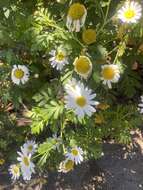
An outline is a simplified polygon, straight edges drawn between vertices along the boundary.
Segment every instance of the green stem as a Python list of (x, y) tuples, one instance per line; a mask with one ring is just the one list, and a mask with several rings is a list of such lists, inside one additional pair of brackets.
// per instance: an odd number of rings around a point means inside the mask
[[(64, 124), (64, 120), (62, 115), (61, 118), (60, 123), (61, 121), (60, 125), (61, 129), (60, 127), (60, 134), (61, 140), (63, 138)], [(65, 147), (63, 142), (62, 145), (64, 154), (66, 152)]]
[(118, 46), (114, 47), (109, 53), (108, 51), (108, 55), (109, 55), (113, 52), (118, 49)]
[(97, 33), (97, 37), (98, 36), (105, 26), (105, 25), (109, 23), (111, 19), (107, 20), (110, 6), (112, 0), (109, 0), (108, 3), (107, 9), (106, 12), (104, 19), (103, 24)]
[(82, 48), (86, 48), (85, 47), (73, 34), (72, 32), (72, 37)]
[(118, 50), (114, 59), (113, 64), (115, 64), (118, 58)]
[[(48, 26), (52, 27), (58, 30), (64, 32), (62, 33), (66, 33), (66, 30), (63, 29), (56, 25), (57, 24), (53, 21), (54, 22), (49, 23), (51, 22), (47, 22), (48, 24)], [(71, 34), (72, 38), (83, 48), (85, 48), (85, 46), (77, 39), (79, 38), (76, 38), (73, 34), (72, 32)]]

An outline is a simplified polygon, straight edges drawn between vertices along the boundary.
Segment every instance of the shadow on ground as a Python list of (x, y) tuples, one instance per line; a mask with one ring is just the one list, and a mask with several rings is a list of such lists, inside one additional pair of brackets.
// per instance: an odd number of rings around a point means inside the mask
[(143, 139), (141, 134), (137, 133), (133, 135), (133, 145), (134, 143), (133, 149), (130, 150), (120, 145), (113, 143), (107, 143), (107, 142), (103, 144), (104, 156), (98, 160), (93, 160), (86, 162), (82, 164), (73, 171), (67, 174), (63, 174), (54, 172), (49, 173), (48, 178), (36, 178), (32, 180), (27, 184), (20, 183), (16, 184), (10, 184), (8, 177), (7, 179), (7, 174), (0, 175), (0, 190), (143, 190), (143, 153), (142, 155), (143, 147)]

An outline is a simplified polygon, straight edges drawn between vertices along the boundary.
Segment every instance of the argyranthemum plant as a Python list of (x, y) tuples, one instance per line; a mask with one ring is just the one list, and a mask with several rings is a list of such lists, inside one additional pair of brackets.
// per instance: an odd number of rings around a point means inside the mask
[[(0, 7), (3, 7), (0, 13), (0, 85), (0, 150), (0, 169), (5, 167), (3, 160), (8, 161), (9, 169), (7, 169), (13, 181), (21, 178), (25, 180), (31, 180), (35, 173), (43, 172), (42, 176), (46, 170), (54, 170), (66, 173), (76, 169), (77, 165), (85, 161), (92, 159), (96, 159), (102, 156), (102, 142), (106, 139), (114, 139), (117, 143), (126, 144), (130, 144), (131, 140), (130, 131), (142, 125), (142, 118), (143, 108), (143, 98), (138, 102), (143, 91), (142, 85), (143, 71), (143, 38), (142, 15), (143, 5), (141, 0), (114, 1), (110, 0), (91, 1), (85, 0), (79, 1), (63, 0), (47, 1), (43, 0), (37, 1), (14, 1), (0, 1)], [(17, 162), (13, 155), (21, 144), (20, 151), (18, 151)], [(36, 140), (27, 140), (29, 137)], [(16, 150), (12, 149), (14, 144)]]

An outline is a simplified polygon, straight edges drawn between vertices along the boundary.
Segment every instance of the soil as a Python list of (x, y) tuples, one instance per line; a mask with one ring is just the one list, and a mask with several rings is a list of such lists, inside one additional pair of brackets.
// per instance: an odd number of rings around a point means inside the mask
[(73, 171), (67, 174), (63, 174), (55, 172), (49, 172), (48, 176), (36, 177), (28, 183), (19, 182), (14, 184), (12, 184), (9, 178), (7, 173), (0, 173), (0, 190), (143, 190), (143, 138), (140, 132), (137, 131), (132, 133), (133, 135), (133, 145), (132, 149), (128, 147), (124, 147), (120, 145), (110, 141), (103, 144), (103, 148), (104, 156), (98, 160), (91, 160), (80, 165)]

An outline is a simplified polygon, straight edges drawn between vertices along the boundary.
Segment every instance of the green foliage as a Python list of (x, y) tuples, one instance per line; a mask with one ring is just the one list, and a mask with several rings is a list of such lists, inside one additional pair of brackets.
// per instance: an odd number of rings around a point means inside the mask
[(39, 161), (39, 165), (44, 165), (49, 157), (50, 156), (50, 152), (52, 151), (55, 144), (54, 140), (52, 139), (47, 139), (47, 141), (42, 144), (41, 143), (38, 149), (38, 151), (39, 155), (37, 156), (41, 156), (40, 160)]
[(103, 113), (104, 123), (101, 129), (99, 129), (100, 132), (103, 137), (108, 138), (113, 138), (118, 142), (124, 144), (128, 144), (131, 142), (131, 138), (130, 131), (134, 129), (142, 123), (141, 117), (139, 116), (135, 105), (130, 105), (119, 105), (112, 110), (110, 110), (110, 109), (104, 112)]
[(19, 148), (19, 147), (24, 140), (28, 133), (28, 132), (27, 128), (25, 128), (17, 127), (15, 121), (15, 116), (12, 114), (10, 115), (3, 110), (4, 111), (0, 111), (0, 156), (4, 158), (6, 160), (11, 160), (15, 159), (15, 151), (12, 151), (12, 149)]
[[(4, 1), (0, 1), (0, 81), (0, 151), (3, 157), (7, 154), (10, 159), (15, 158), (13, 151), (13, 146), (15, 149), (19, 146), (27, 139), (35, 137), (39, 144), (38, 150), (35, 159), (40, 167), (46, 166), (57, 168), (63, 159), (64, 155), (70, 147), (79, 146), (84, 150), (84, 155), (85, 159), (96, 159), (102, 156), (102, 144), (103, 140), (113, 139), (117, 142), (123, 144), (129, 144), (131, 140), (130, 130), (137, 128), (142, 122), (142, 118), (137, 111), (137, 105), (139, 97), (143, 91), (142, 87), (143, 69), (143, 47), (141, 48), (143, 36), (143, 27), (142, 21), (135, 25), (121, 25), (116, 16), (116, 9), (122, 6), (122, 2), (118, 1), (104, 0), (82, 0), (78, 1), (72, 0), (63, 0), (59, 3), (55, 0), (36, 0), (32, 1), (16, 0), (8, 0)], [(97, 113), (94, 113), (92, 117), (77, 118), (72, 110), (66, 110), (64, 97), (65, 93), (64, 86), (68, 80), (73, 77), (81, 81), (95, 92), (96, 92), (98, 101), (108, 104), (111, 107), (107, 109), (97, 109)], [(70, 5), (75, 2), (79, 2), (84, 4), (88, 11), (86, 22), (82, 30), (78, 33), (68, 31), (66, 25), (66, 16)], [(113, 85), (113, 89), (109, 89), (101, 82), (101, 69), (103, 64), (117, 64), (120, 68), (121, 72), (120, 81)], [(93, 66), (91, 76), (86, 80), (80, 78), (74, 70), (73, 65), (75, 58), (81, 55), (89, 56)], [(49, 60), (50, 58), (49, 52), (63, 46), (68, 53), (68, 58), (69, 64), (60, 72), (51, 67)], [(11, 76), (11, 70), (15, 64), (25, 65), (30, 71), (30, 79), (28, 83), (23, 85), (17, 86), (12, 83)], [(85, 44), (82, 38), (82, 32), (87, 28), (92, 28), (96, 30), (96, 43), (89, 45)], [(17, 118), (22, 117), (26, 117), (30, 119), (31, 123), (23, 127), (17, 126)], [(62, 140), (62, 144), (60, 144), (59, 151), (55, 148), (56, 143), (52, 135), (56, 133)], [(7, 106), (12, 103), (12, 109), (7, 111)], [(23, 112), (26, 112), (25, 116)]]
[(39, 91), (41, 92), (37, 94), (32, 98), (37, 102), (37, 106), (33, 108), (29, 115), (33, 120), (31, 127), (33, 135), (34, 134), (39, 134), (42, 130), (43, 132), (44, 127), (49, 126), (47, 125), (51, 125), (53, 126), (53, 130), (57, 130), (56, 127), (58, 120), (62, 114), (64, 109), (64, 105), (63, 104), (59, 99), (58, 103), (53, 94), (57, 92), (52, 92), (52, 89), (47, 87)]

